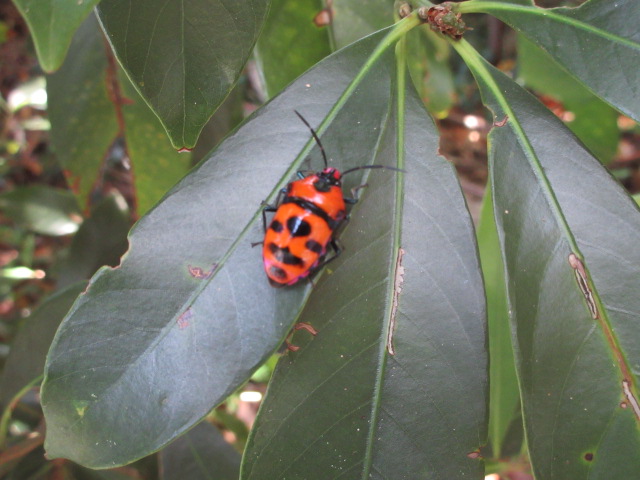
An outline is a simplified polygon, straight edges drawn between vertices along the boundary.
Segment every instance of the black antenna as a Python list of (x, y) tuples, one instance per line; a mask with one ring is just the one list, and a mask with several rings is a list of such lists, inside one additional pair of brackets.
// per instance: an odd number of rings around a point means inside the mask
[(293, 110), (296, 114), (309, 129), (311, 131), (312, 135), (319, 147), (321, 151), (324, 162), (325, 168), (329, 167), (328, 166), (328, 163), (325, 151), (323, 146), (319, 138), (314, 130), (304, 117), (296, 110)]
[(398, 168), (389, 166), (379, 165), (369, 165), (367, 166), (361, 166), (352, 168), (342, 172), (342, 176), (355, 171), (365, 169), (383, 169), (392, 170), (400, 172), (406, 173), (405, 170)]

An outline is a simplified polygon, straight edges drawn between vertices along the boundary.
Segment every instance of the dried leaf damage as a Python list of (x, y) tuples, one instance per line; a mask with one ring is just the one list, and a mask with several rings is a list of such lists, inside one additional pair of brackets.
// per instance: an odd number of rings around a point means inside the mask
[(396, 273), (394, 283), (394, 292), (391, 311), (391, 315), (387, 337), (387, 350), (390, 355), (395, 355), (395, 349), (393, 343), (393, 337), (395, 329), (397, 309), (398, 307), (398, 298), (401, 291), (403, 282), (404, 268), (402, 264), (403, 254), (404, 256), (404, 251), (401, 247), (398, 252), (395, 271)]
[(586, 300), (589, 309), (593, 319), (598, 319), (599, 315), (596, 303), (594, 299), (593, 292), (589, 286), (587, 274), (582, 261), (573, 253), (571, 253), (568, 258), (570, 266), (574, 269), (574, 271), (578, 285)]
[(640, 405), (637, 398), (633, 394), (631, 390), (629, 381), (625, 379), (622, 382), (623, 391), (627, 399), (628, 403), (632, 408), (635, 414), (637, 419), (640, 420)]
[(568, 262), (574, 270), (578, 285), (587, 302), (592, 318), (598, 320), (602, 328), (611, 349), (616, 357), (617, 362), (623, 377), (622, 384), (622, 389), (627, 401), (620, 404), (624, 408), (630, 405), (638, 421), (640, 421), (640, 404), (634, 392), (635, 389), (631, 382), (628, 378), (632, 378), (630, 370), (615, 338), (614, 333), (611, 328), (601, 316), (598, 310), (597, 304), (594, 298), (593, 292), (590, 286), (586, 270), (582, 261), (572, 252), (568, 258)]

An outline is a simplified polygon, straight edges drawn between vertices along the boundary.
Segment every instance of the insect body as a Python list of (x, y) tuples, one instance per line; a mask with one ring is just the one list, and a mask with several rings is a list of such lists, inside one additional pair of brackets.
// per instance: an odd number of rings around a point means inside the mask
[[(302, 172), (298, 172), (299, 179), (290, 183), (279, 195), (275, 206), (266, 206), (263, 211), (263, 219), (265, 230), (263, 245), (263, 257), (264, 267), (270, 283), (274, 286), (292, 285), (307, 277), (338, 256), (341, 251), (336, 239), (336, 233), (346, 219), (346, 203), (355, 203), (355, 197), (350, 199), (344, 197), (341, 184), (342, 176), (353, 171), (368, 168), (386, 168), (396, 170), (395, 168), (376, 165), (357, 167), (348, 170), (341, 174), (337, 169), (327, 166), (326, 154), (318, 137), (306, 120), (297, 111), (295, 112), (308, 127), (321, 150), (326, 167), (320, 172), (305, 176)], [(266, 212), (276, 212), (267, 228)], [(334, 253), (327, 259), (329, 246)]]
[(266, 231), (263, 246), (264, 267), (271, 284), (275, 286), (291, 285), (306, 277), (322, 263), (326, 263), (325, 257), (329, 244), (333, 247), (335, 255), (328, 260), (334, 259), (340, 250), (334, 239), (334, 232), (346, 218), (345, 203), (341, 187), (341, 173), (334, 168), (325, 168), (322, 172), (316, 173), (290, 183), (284, 193), (284, 197), (275, 209), (267, 207), (266, 211), (275, 210), (275, 215)]

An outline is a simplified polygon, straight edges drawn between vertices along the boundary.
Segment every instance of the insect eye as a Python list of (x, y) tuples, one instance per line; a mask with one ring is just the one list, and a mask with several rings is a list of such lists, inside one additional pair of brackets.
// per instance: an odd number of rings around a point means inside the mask
[(331, 189), (331, 184), (327, 180), (322, 178), (318, 178), (318, 179), (314, 181), (313, 185), (315, 189), (319, 192), (327, 192)]

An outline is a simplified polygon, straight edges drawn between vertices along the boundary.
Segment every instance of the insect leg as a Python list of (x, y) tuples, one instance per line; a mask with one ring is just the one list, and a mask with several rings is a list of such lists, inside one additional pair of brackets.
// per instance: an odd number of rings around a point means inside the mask
[(365, 183), (351, 189), (352, 198), (345, 198), (345, 203), (351, 204), (355, 204), (359, 200), (359, 196), (358, 194), (360, 189), (367, 187), (368, 185), (369, 184)]
[(342, 253), (343, 249), (338, 240), (334, 237), (329, 243), (334, 251), (332, 256), (328, 258), (323, 259), (318, 265), (314, 267), (314, 273), (321, 269), (329, 263), (334, 260)]
[[(263, 207), (262, 212), (263, 232), (266, 233), (267, 229), (267, 220), (266, 216), (267, 212), (272, 213), (276, 212), (283, 198), (286, 194), (286, 189), (281, 189), (276, 198), (275, 205), (268, 204), (264, 201), (260, 202)], [(254, 247), (258, 245), (263, 244), (263, 240), (258, 242), (252, 242), (250, 246)]]

